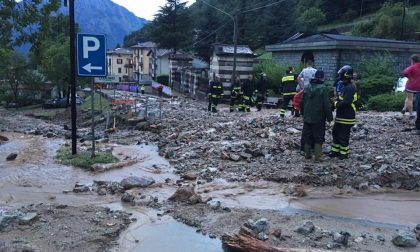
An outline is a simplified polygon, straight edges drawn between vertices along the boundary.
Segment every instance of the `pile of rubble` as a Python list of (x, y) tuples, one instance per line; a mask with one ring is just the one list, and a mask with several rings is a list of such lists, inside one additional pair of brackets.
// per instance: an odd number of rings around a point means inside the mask
[[(143, 130), (141, 140), (137, 137), (138, 141), (154, 142), (159, 145), (161, 155), (168, 159), (180, 175), (195, 172), (199, 173), (199, 180), (210, 181), (216, 178), (224, 178), (230, 181), (250, 181), (262, 179), (288, 183), (303, 183), (319, 186), (342, 186), (349, 185), (356, 188), (367, 184), (367, 189), (376, 190), (381, 187), (403, 188), (411, 190), (420, 186), (420, 147), (416, 138), (403, 130), (406, 125), (402, 117), (395, 114), (383, 114), (371, 112), (361, 112), (358, 116), (358, 125), (353, 128), (352, 134), (350, 159), (343, 161), (331, 159), (320, 164), (314, 164), (305, 160), (299, 151), (302, 126), (302, 118), (287, 118), (281, 121), (275, 111), (254, 112), (249, 114), (220, 112), (216, 114), (207, 113), (205, 104), (188, 100), (163, 106), (164, 119), (156, 123), (160, 128), (159, 134)], [(331, 141), (331, 128), (327, 128), (324, 152), (328, 152)]]

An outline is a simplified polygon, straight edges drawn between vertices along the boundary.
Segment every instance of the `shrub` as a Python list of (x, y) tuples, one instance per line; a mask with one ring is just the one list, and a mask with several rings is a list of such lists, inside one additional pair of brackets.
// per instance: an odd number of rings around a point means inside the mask
[(359, 74), (361, 74), (363, 78), (367, 78), (376, 75), (389, 76), (396, 77), (396, 73), (394, 71), (392, 65), (392, 58), (390, 54), (388, 53), (380, 54), (378, 53), (371, 57), (362, 56), (360, 60), (355, 69), (356, 69)]
[(364, 78), (360, 81), (361, 94), (361, 97), (362, 101), (367, 101), (370, 97), (391, 92), (393, 88), (395, 82), (395, 78), (393, 77), (381, 75), (375, 75)]
[(70, 147), (66, 146), (62, 146), (61, 148), (57, 150), (57, 154), (55, 158), (62, 164), (66, 165), (70, 165), (86, 169), (90, 169), (93, 164), (101, 164), (114, 163), (119, 161), (118, 157), (113, 156), (111, 152), (97, 152), (93, 158), (91, 156), (91, 152), (85, 151), (79, 151), (76, 155), (72, 155)]
[[(267, 74), (269, 85), (268, 89), (272, 90), (276, 93), (278, 93), (281, 83), (282, 78), (284, 77), (288, 68), (288, 66), (281, 66), (274, 60), (265, 60), (257, 64), (254, 68), (254, 73), (257, 78), (262, 72), (263, 72)], [(294, 65), (289, 65), (292, 66)]]
[(382, 112), (385, 111), (398, 111), (402, 109), (404, 105), (405, 97), (405, 93), (401, 92), (397, 92), (399, 93), (389, 93), (377, 95), (370, 98), (367, 104), (368, 109)]
[(156, 81), (161, 84), (164, 85), (168, 86), (169, 84), (169, 76), (167, 75), (161, 75), (156, 77)]

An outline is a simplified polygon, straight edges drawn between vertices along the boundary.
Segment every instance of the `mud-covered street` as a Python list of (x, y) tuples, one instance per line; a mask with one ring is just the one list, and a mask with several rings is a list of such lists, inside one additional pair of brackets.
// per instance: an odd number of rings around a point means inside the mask
[[(61, 164), (55, 159), (56, 151), (64, 144), (69, 144), (66, 111), (48, 118), (39, 116), (44, 111), (16, 112), (1, 110), (0, 183), (0, 251), (90, 251), (223, 251), (222, 240), (226, 242), (226, 235), (235, 235), (242, 229), (253, 230), (251, 236), (278, 251), (417, 251), (420, 232), (420, 138), (410, 132), (412, 121), (398, 113), (359, 112), (357, 126), (352, 130), (350, 159), (346, 160), (330, 159), (319, 164), (304, 159), (299, 150), (303, 119), (288, 117), (281, 121), (277, 110), (247, 113), (230, 113), (226, 105), (216, 114), (207, 112), (207, 104), (183, 98), (162, 100), (162, 116), (148, 122), (140, 122), (134, 125), (116, 121), (116, 131), (104, 133), (106, 119), (96, 126), (100, 138), (97, 142), (98, 149), (112, 152), (126, 166), (101, 172), (94, 172)], [(78, 130), (80, 150), (90, 150), (89, 128), (80, 126)], [(330, 150), (331, 128), (326, 133), (325, 154)], [(83, 124), (82, 118), (88, 113), (80, 111), (79, 125)], [(6, 160), (12, 153), (18, 154), (13, 160)]]

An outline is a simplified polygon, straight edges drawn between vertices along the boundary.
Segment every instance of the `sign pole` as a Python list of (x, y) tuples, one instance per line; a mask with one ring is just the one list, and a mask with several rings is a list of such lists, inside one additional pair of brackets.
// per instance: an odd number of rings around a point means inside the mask
[(76, 77), (76, 64), (75, 31), (75, 19), (74, 4), (74, 0), (70, 0), (69, 3), (70, 28), (70, 81), (71, 89), (70, 87), (71, 99), (71, 128), (72, 150), (72, 155), (77, 154), (77, 130), (76, 121), (77, 117), (76, 102), (76, 84), (77, 86)]
[(94, 116), (95, 118), (94, 107), (94, 97), (95, 93), (94, 84), (94, 78), (91, 78), (91, 85), (92, 83), (91, 92), (91, 103), (92, 121), (91, 133), (92, 135), (92, 152), (91, 157), (94, 157), (95, 155), (95, 129), (94, 131), (95, 125), (95, 121)]

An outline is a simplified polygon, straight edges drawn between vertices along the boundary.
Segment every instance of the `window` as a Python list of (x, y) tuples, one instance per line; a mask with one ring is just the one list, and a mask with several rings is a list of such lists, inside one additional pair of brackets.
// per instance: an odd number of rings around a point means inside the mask
[(122, 73), (122, 69), (120, 68), (118, 68), (118, 73)]
[(125, 73), (128, 73), (128, 68), (125, 68)]
[(117, 59), (117, 64), (122, 64), (123, 63), (123, 59)]
[(128, 59), (128, 64), (132, 65), (133, 64), (133, 60), (132, 59)]

